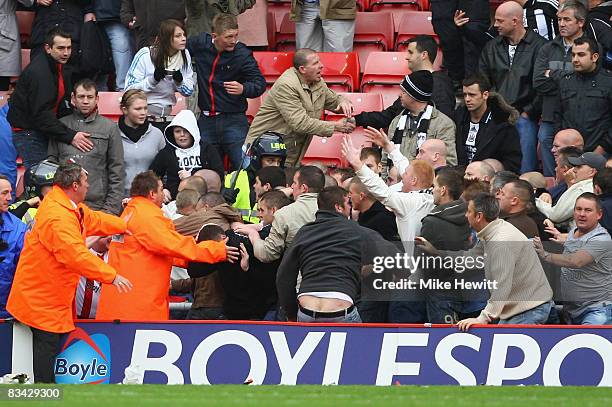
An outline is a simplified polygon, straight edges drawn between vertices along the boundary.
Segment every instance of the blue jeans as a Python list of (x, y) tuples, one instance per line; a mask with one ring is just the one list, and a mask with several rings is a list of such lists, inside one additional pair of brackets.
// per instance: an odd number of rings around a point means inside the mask
[(107, 22), (103, 25), (110, 42), (116, 75), (116, 90), (121, 91), (124, 89), (126, 76), (133, 58), (133, 50), (130, 30), (119, 22)]
[(549, 301), (529, 310), (521, 313), (509, 318), (509, 319), (499, 321), (498, 324), (521, 324), (519, 325), (528, 324), (538, 324), (536, 325), (545, 324), (548, 320), (551, 309), (554, 305), (553, 301)]
[(428, 321), (426, 304), (425, 301), (391, 301), (389, 307), (389, 313), (388, 317), (389, 323), (423, 323)]
[(48, 138), (39, 132), (31, 130), (24, 130), (22, 131), (13, 132), (13, 143), (18, 155), (22, 158), (25, 169), (25, 177), (24, 179), (26, 187), (30, 182), (29, 169), (40, 162), (47, 158), (48, 154)]
[(553, 123), (547, 122), (542, 121), (539, 128), (538, 133), (538, 139), (540, 143), (540, 151), (543, 164), (543, 172), (544, 176), (549, 177), (554, 177), (556, 164), (555, 163), (554, 157), (551, 151), (554, 137)]
[(612, 302), (602, 306), (590, 308), (585, 311), (577, 317), (572, 318), (572, 323), (578, 325), (612, 325)]
[(537, 149), (537, 141), (538, 129), (535, 122), (522, 116), (520, 116), (516, 124), (516, 127), (519, 134), (522, 154), (521, 169), (521, 173), (529, 172), (538, 170)]
[(249, 127), (246, 115), (243, 113), (222, 113), (215, 116), (207, 116), (202, 113), (198, 121), (198, 125), (202, 138), (216, 147), (222, 159), (226, 154), (229, 158), (231, 163), (231, 171), (237, 170), (240, 166), (242, 158), (242, 149)]
[(356, 307), (354, 307), (352, 311), (348, 315), (332, 318), (322, 318), (318, 317), (314, 318), (310, 316), (305, 314), (300, 310), (298, 310), (297, 317), (297, 322), (304, 322), (308, 323), (312, 322), (331, 323), (361, 323), (362, 321)]
[(478, 316), (483, 308), (486, 306), (486, 302), (476, 301), (457, 301), (447, 300), (429, 299), (426, 301), (428, 322), (439, 324), (452, 324), (464, 319)]

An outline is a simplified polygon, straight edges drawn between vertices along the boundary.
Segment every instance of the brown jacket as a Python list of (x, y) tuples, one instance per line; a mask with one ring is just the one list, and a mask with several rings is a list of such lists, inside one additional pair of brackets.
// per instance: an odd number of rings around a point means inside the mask
[(274, 84), (255, 117), (250, 127), (245, 143), (250, 145), (256, 137), (269, 130), (277, 132), (285, 135), (284, 140), (288, 151), (286, 162), (286, 166), (295, 166), (303, 157), (311, 141), (313, 135), (329, 137), (333, 134), (335, 123), (321, 120), (324, 110), (335, 110), (343, 98), (328, 88), (323, 80), (309, 86), (304, 81), (300, 73), (293, 67), (285, 71)]
[[(241, 222), (241, 216), (236, 210), (227, 204), (222, 204), (206, 210), (202, 209), (184, 217), (179, 218), (173, 221), (178, 232), (184, 235), (192, 236), (196, 236), (203, 225), (211, 223), (218, 225), (225, 230), (229, 229), (231, 222)], [(172, 282), (172, 289), (179, 292), (192, 292), (194, 297), (192, 308), (196, 308), (213, 307), (218, 308), (223, 306), (224, 296), (224, 292), (218, 275), (216, 272), (207, 276), (191, 279), (176, 280)]]
[[(356, 4), (356, 0), (320, 0), (319, 6), (320, 10), (320, 18), (323, 20), (329, 19), (346, 20), (355, 19), (357, 9)], [(292, 0), (291, 5), (290, 19), (293, 21), (301, 21), (301, 12), (303, 4), (303, 0)]]

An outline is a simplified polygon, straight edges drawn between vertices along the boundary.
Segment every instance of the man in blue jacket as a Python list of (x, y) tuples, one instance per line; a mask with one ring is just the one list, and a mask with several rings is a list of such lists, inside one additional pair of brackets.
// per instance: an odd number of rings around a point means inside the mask
[(243, 44), (237, 42), (238, 26), (236, 17), (228, 14), (220, 14), (213, 20), (213, 34), (203, 33), (189, 39), (187, 46), (190, 54), (194, 56), (198, 82), (198, 105), (202, 113), (198, 123), (202, 135), (209, 142), (217, 147), (221, 156), (227, 154), (231, 162), (232, 170), (239, 170), (242, 158), (242, 148), (248, 129), (248, 121), (245, 113), (247, 109), (247, 98), (257, 98), (265, 91), (266, 82), (251, 51)]
[(6, 310), (6, 304), (21, 251), (22, 251), (26, 229), (26, 225), (8, 211), (12, 196), (12, 189), (11, 184), (6, 176), (0, 174), (0, 319), (5, 319), (11, 316)]

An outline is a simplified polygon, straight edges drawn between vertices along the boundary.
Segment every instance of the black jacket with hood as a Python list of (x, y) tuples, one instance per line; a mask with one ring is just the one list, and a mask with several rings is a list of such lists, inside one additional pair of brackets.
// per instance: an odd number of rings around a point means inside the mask
[[(488, 109), (481, 119), (478, 135), (476, 139), (476, 153), (472, 161), (481, 161), (488, 158), (498, 159), (503, 164), (505, 169), (516, 173), (520, 172), (520, 167), (522, 155), (519, 136), (515, 126), (518, 116), (518, 112), (504, 101), (501, 95), (491, 92), (487, 101)], [(459, 165), (468, 165), (468, 161), (465, 146), (470, 124), (470, 114), (463, 104), (455, 113), (456, 121), (456, 138), (457, 156)]]
[[(178, 173), (181, 169), (189, 171), (192, 175), (200, 169), (210, 169), (216, 171), (222, 179), (224, 175), (223, 170), (223, 164), (219, 155), (215, 147), (201, 138), (197, 122), (193, 113), (188, 110), (183, 110), (178, 114), (166, 128), (164, 133), (167, 141), (166, 146), (157, 154), (150, 167), (160, 178), (166, 177), (164, 184), (164, 188), (168, 189), (174, 200), (178, 191), (178, 187), (180, 180)], [(188, 148), (181, 148), (176, 145), (173, 133), (173, 127), (178, 126), (185, 128), (192, 135), (194, 142), (192, 146)]]

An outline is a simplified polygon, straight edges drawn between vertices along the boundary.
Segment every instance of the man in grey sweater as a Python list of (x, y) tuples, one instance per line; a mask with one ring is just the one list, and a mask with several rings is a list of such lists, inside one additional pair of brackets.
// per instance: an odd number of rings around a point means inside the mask
[(107, 118), (100, 115), (97, 109), (98, 95), (95, 83), (87, 78), (75, 83), (71, 96), (71, 102), (74, 107), (73, 113), (60, 119), (62, 123), (72, 130), (89, 134), (88, 139), (93, 147), (87, 152), (83, 152), (72, 145), (59, 142), (55, 139), (50, 139), (48, 149), (48, 155), (50, 159), (61, 164), (70, 159), (75, 159), (88, 172), (89, 186), (85, 201), (88, 207), (95, 210), (100, 210), (110, 214), (119, 215), (122, 210), (121, 202), (124, 190), (124, 150), (117, 124)]
[(498, 201), (492, 196), (486, 193), (481, 193), (469, 202), (466, 217), (470, 225), (477, 233), (478, 241), (474, 247), (468, 251), (439, 252), (427, 240), (417, 236), (418, 243), (429, 253), (447, 256), (469, 258), (484, 256), (485, 274), (485, 282), (490, 292), (490, 297), (485, 308), (478, 317), (465, 319), (458, 322), (458, 327), (465, 332), (474, 324), (488, 324), (496, 321), (500, 324), (544, 324), (547, 320), (553, 303), (552, 298), (553, 293), (532, 243), (514, 226), (498, 217), (500, 211)]

